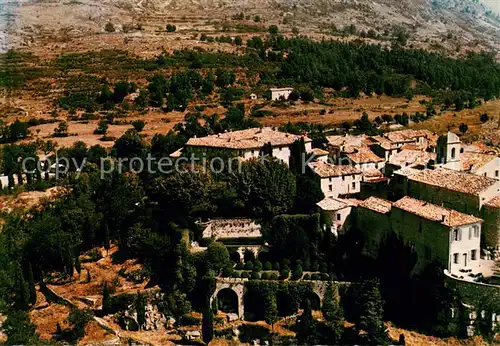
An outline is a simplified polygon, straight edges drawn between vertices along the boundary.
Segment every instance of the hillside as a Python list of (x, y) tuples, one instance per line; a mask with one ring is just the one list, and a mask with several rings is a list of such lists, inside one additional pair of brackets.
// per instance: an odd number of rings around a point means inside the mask
[[(373, 30), (383, 36), (396, 30), (409, 34), (409, 42), (415, 46), (452, 53), (464, 53), (469, 50), (497, 50), (500, 46), (500, 20), (486, 5), (470, 0), (404, 0), (400, 1), (380, 0), (373, 1), (319, 0), (300, 1), (294, 0), (259, 0), (250, 2), (241, 0), (224, 1), (216, 0), (195, 1), (191, 0), (172, 0), (168, 1), (154, 0), (107, 0), (103, 1), (89, 0), (74, 1), (70, 0), (45, 1), (41, 0), (6, 6), (2, 11), (13, 12), (0, 28), (8, 33), (7, 45), (36, 47), (47, 52), (55, 48), (47, 44), (57, 42), (64, 47), (71, 48), (71, 42), (76, 40), (80, 49), (95, 48), (95, 44), (85, 40), (85, 37), (103, 34), (105, 23), (112, 22), (121, 34), (108, 44), (125, 48), (130, 41), (139, 41), (143, 43), (162, 43), (153, 39), (168, 21), (175, 24), (184, 35), (181, 40), (186, 44), (194, 32), (205, 32), (218, 31), (223, 23), (232, 20), (235, 14), (244, 13), (246, 17), (237, 22), (243, 26), (264, 27), (270, 24), (279, 24), (283, 32), (291, 32), (292, 27), (297, 26), (303, 34), (322, 37), (331, 34), (333, 29), (339, 29), (354, 24), (359, 32)], [(143, 30), (139, 33), (132, 33), (131, 28), (139, 26)], [(261, 16), (260, 23), (254, 23), (254, 16)]]

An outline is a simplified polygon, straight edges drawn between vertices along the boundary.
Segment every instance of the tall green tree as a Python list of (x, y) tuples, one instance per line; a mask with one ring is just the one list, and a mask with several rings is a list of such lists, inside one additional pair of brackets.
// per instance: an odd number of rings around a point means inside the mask
[(29, 289), (29, 296), (30, 304), (32, 305), (36, 304), (37, 299), (37, 295), (34, 278), (31, 262), (28, 262), (27, 269), (28, 282), (27, 282)]
[(297, 330), (296, 334), (297, 340), (300, 344), (314, 344), (314, 340), (316, 339), (316, 323), (312, 315), (311, 302), (307, 299), (305, 302), (305, 306), (303, 312), (300, 316), (297, 322), (296, 328)]
[(142, 326), (145, 324), (146, 320), (146, 315), (145, 317), (146, 309), (146, 297), (140, 292), (138, 292), (135, 302), (135, 307), (137, 314), (137, 321), (139, 325), (139, 328), (142, 329)]
[(383, 302), (380, 291), (378, 280), (366, 280), (361, 285), (361, 295), (359, 299), (360, 316), (357, 322), (357, 328), (366, 332), (364, 340), (367, 344), (374, 345), (388, 345), (390, 340), (389, 339), (383, 319)]
[(323, 301), (322, 310), (323, 316), (327, 322), (327, 325), (329, 333), (329, 341), (332, 341), (333, 343), (337, 343), (341, 340), (343, 332), (344, 326), (344, 321), (343, 310), (336, 296), (332, 282), (329, 282), (327, 288)]
[(109, 287), (107, 282), (105, 282), (103, 287), (102, 294), (102, 310), (104, 314), (109, 314), (111, 309), (111, 296)]

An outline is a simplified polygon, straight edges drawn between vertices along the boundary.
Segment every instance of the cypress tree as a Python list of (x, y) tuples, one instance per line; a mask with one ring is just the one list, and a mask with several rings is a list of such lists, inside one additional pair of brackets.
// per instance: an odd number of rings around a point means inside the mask
[(145, 315), (146, 309), (146, 300), (144, 295), (139, 292), (138, 292), (135, 303), (135, 307), (137, 314), (137, 319), (139, 326), (140, 330), (142, 327), (145, 323), (146, 321)]
[(37, 296), (34, 278), (31, 262), (28, 262), (28, 267), (27, 269), (28, 281), (29, 292), (30, 304), (35, 305), (37, 300)]
[(81, 264), (80, 260), (79, 255), (77, 252), (75, 255), (75, 261), (74, 265), (76, 270), (79, 275), (81, 274)]
[(86, 282), (89, 283), (91, 282), (91, 276), (90, 271), (87, 267), (86, 271), (87, 269), (87, 275)]
[(213, 314), (212, 310), (210, 306), (209, 299), (207, 299), (205, 303), (205, 306), (203, 310), (202, 329), (202, 334), (203, 340), (207, 345), (213, 338), (214, 333), (213, 322)]
[(107, 282), (105, 282), (103, 288), (103, 294), (102, 292), (103, 297), (102, 310), (104, 314), (108, 314), (110, 311), (111, 298), (109, 288)]
[(17, 290), (15, 298), (15, 304), (18, 310), (26, 310), (29, 308), (30, 296), (29, 288), (24, 278), (21, 266), (19, 264), (18, 269), (16, 276), (16, 284)]
[(301, 344), (314, 344), (314, 342), (316, 331), (316, 325), (314, 320), (312, 316), (312, 312), (310, 300), (309, 302), (308, 298), (305, 302), (304, 312), (300, 315), (300, 319), (297, 322), (297, 334), (296, 332), (297, 341)]
[(328, 329), (330, 334), (329, 337), (330, 341), (336, 342), (340, 340), (342, 336), (344, 323), (343, 312), (342, 308), (339, 303), (335, 296), (333, 286), (331, 282), (329, 282), (327, 288), (324, 299), (322, 309), (323, 316), (327, 322)]
[(265, 297), (264, 301), (265, 313), (264, 318), (267, 323), (271, 325), (272, 329), (271, 330), (272, 333), (274, 330), (274, 322), (275, 324), (278, 318), (278, 310), (277, 306), (276, 297), (274, 294), (267, 294)]
[(105, 223), (104, 234), (104, 248), (108, 251), (110, 248), (110, 233), (109, 228), (107, 222)]
[(359, 297), (360, 303), (360, 314), (357, 328), (367, 333), (364, 340), (367, 344), (388, 345), (389, 340), (383, 320), (383, 302), (380, 291), (378, 280), (371, 280), (369, 281), (365, 281), (362, 285), (361, 296)]

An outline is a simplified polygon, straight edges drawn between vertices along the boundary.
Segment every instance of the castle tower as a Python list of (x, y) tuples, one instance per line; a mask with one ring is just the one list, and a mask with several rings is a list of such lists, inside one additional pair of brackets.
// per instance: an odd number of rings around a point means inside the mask
[(442, 165), (446, 168), (456, 170), (461, 170), (460, 154), (461, 150), (461, 143), (459, 138), (455, 133), (448, 132), (447, 134), (439, 137), (437, 144), (437, 164)]

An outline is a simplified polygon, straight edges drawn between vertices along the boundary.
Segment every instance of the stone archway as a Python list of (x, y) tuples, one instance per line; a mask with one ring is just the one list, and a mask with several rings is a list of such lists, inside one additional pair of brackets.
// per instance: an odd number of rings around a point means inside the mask
[(238, 306), (238, 296), (236, 292), (230, 288), (222, 288), (217, 294), (217, 300), (218, 310), (222, 311), (226, 313), (234, 313), (238, 314), (239, 307)]
[[(246, 290), (244, 285), (245, 281), (238, 279), (226, 279), (222, 280), (219, 280), (216, 285), (216, 288), (210, 299), (210, 304), (212, 304), (215, 297), (219, 297), (219, 292), (228, 290), (233, 292), (236, 296), (237, 300), (237, 308), (236, 312), (239, 318), (239, 319), (243, 320), (244, 316), (244, 308), (243, 297)], [(224, 292), (223, 295), (228, 295), (230, 298), (230, 292)]]
[(321, 298), (318, 294), (313, 291), (310, 291), (305, 294), (301, 303), (301, 308), (304, 308), (306, 300), (309, 300), (311, 305), (311, 309), (314, 310), (320, 310), (321, 308)]

